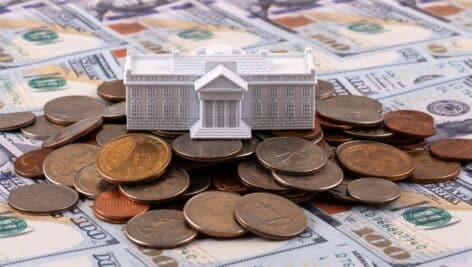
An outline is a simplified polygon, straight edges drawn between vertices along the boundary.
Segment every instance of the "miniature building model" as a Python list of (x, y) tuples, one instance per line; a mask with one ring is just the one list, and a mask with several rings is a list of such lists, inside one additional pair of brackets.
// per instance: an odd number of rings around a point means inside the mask
[(136, 54), (129, 50), (126, 58), (124, 82), (127, 96), (127, 128), (133, 130), (190, 130), (191, 138), (215, 138), (219, 139), (238, 138), (251, 138), (251, 130), (296, 129), (312, 129), (314, 125), (315, 96), (314, 89), (317, 81), (315, 68), (311, 52), (308, 48), (304, 53), (269, 53), (265, 51), (248, 55), (242, 50), (217, 45), (207, 48), (198, 50), (192, 55), (183, 55), (178, 53), (166, 54)]

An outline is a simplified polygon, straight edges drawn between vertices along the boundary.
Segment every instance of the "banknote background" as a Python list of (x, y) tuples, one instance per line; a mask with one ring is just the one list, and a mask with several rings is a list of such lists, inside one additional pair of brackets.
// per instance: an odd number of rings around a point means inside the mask
[[(40, 115), (44, 104), (50, 99), (65, 95), (79, 94), (97, 97), (96, 88), (102, 81), (119, 79), (126, 48), (146, 53), (160, 53), (178, 50), (188, 52), (211, 43), (225, 43), (251, 51), (266, 49), (273, 52), (303, 51), (307, 46), (312, 49), (320, 78), (334, 83), (337, 94), (363, 95), (379, 99), (387, 110), (416, 109), (434, 116), (438, 133), (427, 141), (455, 137), (472, 137), (472, 0), (351, 0), (347, 1), (329, 0), (210, 0), (206, 1), (186, 0), (36, 0), (32, 1), (0, 0), (0, 113), (30, 110)], [(90, 207), (92, 202), (84, 199), (73, 211), (46, 217), (33, 217), (14, 213), (5, 202), (9, 193), (16, 188), (33, 182), (15, 174), (12, 167), (15, 158), (40, 146), (39, 142), (26, 139), (17, 134), (1, 133), (0, 138), (0, 218), (13, 217), (26, 222), (29, 227), (16, 236), (0, 236), (0, 266), (244, 266), (472, 266), (472, 165), (465, 165), (457, 180), (431, 185), (401, 184), (402, 197), (391, 204), (377, 208), (334, 204), (316, 200), (304, 206), (309, 222), (309, 228), (295, 239), (275, 242), (253, 237), (225, 241), (209, 239), (201, 239), (186, 246), (170, 250), (139, 249), (123, 236), (123, 226), (109, 224), (96, 219)], [(419, 210), (441, 213), (452, 218), (447, 224), (422, 227), (404, 215)], [(47, 79), (49, 83), (36, 83), (34, 79)]]

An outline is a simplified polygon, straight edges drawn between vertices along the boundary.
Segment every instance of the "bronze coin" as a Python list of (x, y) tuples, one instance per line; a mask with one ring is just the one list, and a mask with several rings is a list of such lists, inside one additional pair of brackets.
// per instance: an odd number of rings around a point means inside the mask
[(236, 205), (242, 198), (240, 195), (233, 193), (217, 191), (209, 191), (197, 195), (188, 200), (184, 207), (184, 215), (187, 223), (196, 230), (209, 236), (220, 238), (229, 238), (241, 236), (246, 233), (246, 230), (239, 225), (234, 218), (234, 209)]
[(334, 87), (330, 82), (318, 79), (317, 82), (315, 89), (315, 97), (318, 99), (325, 99), (330, 97), (333, 96), (334, 92)]
[(99, 85), (97, 89), (97, 94), (107, 100), (117, 102), (126, 100), (126, 89), (123, 83), (123, 80), (116, 80), (114, 81), (106, 81)]
[(277, 192), (274, 192), (274, 194), (276, 194), (285, 198), (295, 203), (300, 204), (311, 200), (315, 197), (316, 193), (311, 192), (293, 191), (281, 191)]
[(94, 215), (99, 219), (106, 222), (114, 224), (125, 224), (127, 223), (129, 219), (120, 220), (116, 220), (105, 217), (94, 211)]
[(384, 124), (387, 129), (395, 133), (400, 135), (404, 135), (416, 137), (429, 137), (435, 134), (434, 121), (433, 117), (426, 113), (414, 110), (397, 110), (395, 111), (391, 111), (384, 115)]
[(24, 177), (36, 179), (39, 178), (44, 178), (43, 163), (45, 159), (53, 150), (51, 149), (41, 149), (37, 150), (34, 150), (26, 153), (21, 156), (15, 160), (14, 165), (14, 169), (16, 173)]
[(260, 142), (257, 138), (253, 137), (254, 138), (242, 140), (243, 147), (242, 148), (235, 156), (234, 158), (237, 160), (241, 160), (250, 157), (255, 154), (256, 149)]
[(117, 221), (123, 221), (128, 220), (133, 217), (137, 215), (141, 214), (147, 211), (150, 207), (148, 204), (140, 203), (129, 199), (123, 196), (116, 190), (112, 190), (103, 192), (96, 197), (94, 203), (94, 212), (110, 220)]
[(319, 123), (315, 123), (315, 128), (308, 130), (284, 130), (272, 131), (272, 135), (279, 137), (294, 137), (301, 138), (309, 140), (313, 139), (319, 135), (321, 131), (321, 127)]
[(431, 156), (429, 152), (430, 151), (419, 150), (415, 151), (409, 151), (407, 152), (413, 160), (415, 166), (415, 170), (412, 176), (408, 178), (408, 181), (415, 183), (430, 183), (443, 182), (451, 180), (456, 178), (461, 171), (461, 167), (460, 163), (456, 162), (450, 162), (441, 160)]
[(70, 143), (86, 135), (101, 126), (103, 122), (103, 118), (96, 116), (98, 117), (90, 117), (74, 123), (62, 129), (55, 135), (50, 137), (43, 142), (42, 145), (43, 148), (56, 148), (65, 144)]
[(102, 114), (101, 114), (103, 118), (109, 120), (113, 120), (124, 119), (126, 116), (126, 102), (124, 101), (122, 102), (116, 103), (108, 106), (103, 110)]
[(184, 216), (181, 211), (166, 209), (159, 209), (146, 212), (133, 218), (126, 224), (125, 235), (134, 243), (141, 246), (160, 249), (177, 247), (185, 244), (191, 241), (197, 236), (197, 232), (191, 228), (186, 224)]
[(152, 130), (151, 133), (161, 137), (168, 138), (176, 138), (189, 132), (187, 131), (179, 131), (161, 130)]
[(185, 134), (178, 137), (173, 141), (172, 146), (174, 152), (178, 156), (189, 160), (198, 161), (214, 161), (225, 160), (231, 158), (237, 154), (242, 148), (242, 142), (239, 140), (201, 140), (191, 139), (189, 134)]
[(287, 188), (277, 183), (272, 176), (270, 170), (263, 167), (254, 160), (247, 160), (239, 163), (238, 168), (238, 174), (241, 181), (244, 184), (248, 187), (260, 190), (277, 191), (286, 191)]
[(339, 130), (346, 130), (351, 129), (354, 127), (352, 126), (338, 123), (330, 121), (328, 119), (321, 117), (317, 114), (316, 113), (315, 118), (316, 122), (320, 124), (320, 127), (324, 129)]
[(126, 197), (139, 202), (150, 203), (160, 203), (174, 199), (183, 194), (188, 188), (190, 184), (190, 179), (186, 171), (180, 168), (171, 168), (158, 179), (147, 183), (136, 185), (120, 185), (119, 188), (120, 192)]
[(348, 194), (347, 189), (348, 184), (352, 182), (354, 179), (348, 177), (344, 177), (340, 184), (326, 192), (332, 197), (338, 200), (346, 202), (358, 202), (358, 200), (352, 197)]
[(412, 150), (421, 149), (426, 143), (427, 142), (423, 139), (415, 143), (403, 144), (402, 144), (393, 145), (403, 150)]
[(369, 141), (351, 141), (338, 146), (336, 153), (338, 159), (344, 167), (353, 173), (362, 176), (386, 178), (390, 180), (400, 180), (406, 178), (412, 174), (414, 170), (414, 165), (410, 156), (404, 152), (392, 146), (381, 143)]
[(100, 176), (96, 168), (96, 164), (91, 164), (79, 170), (75, 176), (74, 181), (74, 188), (80, 193), (88, 198), (94, 199), (96, 197), (101, 193), (112, 189), (114, 185), (103, 180)]
[(52, 123), (46, 120), (44, 116), (41, 115), (36, 117), (35, 121), (32, 125), (21, 128), (21, 131), (23, 135), (27, 138), (35, 140), (45, 140), (50, 137), (56, 135), (64, 126)]
[(209, 172), (205, 170), (194, 170), (189, 173), (190, 179), (190, 185), (186, 192), (180, 197), (183, 198), (187, 198), (196, 195), (205, 191), (209, 189), (211, 185), (211, 177)]
[(381, 142), (390, 138), (393, 137), (394, 134), (383, 127), (377, 127), (375, 128), (357, 128), (348, 130), (344, 130), (344, 133), (348, 135), (356, 138), (359, 139), (375, 141), (381, 141)]
[(378, 178), (369, 178), (361, 178), (354, 180), (348, 184), (347, 189), (349, 195), (363, 203), (372, 204), (383, 204), (394, 201), (400, 197), (400, 190), (399, 186), (392, 182), (384, 179)]
[(317, 135), (319, 136), (317, 136), (310, 141), (314, 144), (318, 144), (317, 145), (323, 142), (324, 140), (324, 134), (323, 130), (320, 130), (320, 133)]
[(342, 132), (335, 132), (327, 131), (324, 136), (324, 140), (330, 144), (337, 145), (354, 140), (354, 138)]
[(211, 171), (211, 177), (212, 183), (214, 187), (221, 191), (230, 192), (243, 193), (249, 190), (240, 180), (237, 172), (237, 168), (234, 165), (222, 166)]
[(376, 100), (364, 96), (344, 95), (342, 96), (334, 96), (330, 98), (316, 101), (316, 111), (321, 117), (328, 118), (329, 120), (343, 124), (358, 126), (373, 126), (378, 125), (383, 121), (383, 117), (380, 113), (383, 109), (381, 103)]
[(44, 114), (47, 119), (52, 122), (63, 125), (69, 125), (87, 118), (94, 117), (101, 115), (106, 106), (104, 102), (98, 99), (86, 96), (72, 95), (74, 96), (66, 96), (57, 98), (50, 101), (44, 106)]
[(103, 129), (102, 129), (97, 133), (96, 137), (96, 141), (100, 146), (104, 146), (107, 142), (116, 137), (121, 136), (127, 133), (127, 129), (125, 124), (109, 124), (107, 125), (103, 125)]
[(472, 161), (472, 139), (442, 139), (444, 140), (439, 140), (432, 143), (430, 147), (430, 151), (432, 155), (439, 158), (444, 160), (457, 161)]
[(303, 176), (294, 176), (275, 173), (277, 172), (272, 172), (272, 175), (275, 179), (278, 182), (283, 186), (297, 190), (315, 192), (320, 192), (328, 190), (333, 188), (340, 184), (344, 177), (342, 169), (335, 163), (329, 160), (326, 165), (317, 173)]
[(13, 131), (32, 124), (35, 122), (35, 115), (31, 112), (16, 112), (14, 113), (0, 114), (0, 131)]
[(234, 210), (234, 216), (239, 223), (254, 234), (271, 239), (287, 239), (295, 236), (303, 232), (307, 226), (307, 220), (303, 210), (291, 201), (283, 197), (268, 193), (251, 193), (243, 197), (237, 204)]

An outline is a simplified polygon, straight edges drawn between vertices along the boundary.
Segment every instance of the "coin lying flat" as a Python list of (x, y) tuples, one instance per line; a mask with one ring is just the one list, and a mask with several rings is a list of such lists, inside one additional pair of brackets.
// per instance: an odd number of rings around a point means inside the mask
[(392, 111), (384, 115), (384, 124), (386, 128), (393, 132), (397, 134), (418, 137), (429, 137), (435, 134), (436, 131), (434, 125), (434, 121), (433, 117), (426, 113), (414, 110), (398, 110)]
[(380, 113), (383, 109), (381, 103), (376, 100), (362, 96), (344, 95), (346, 96), (336, 96), (326, 99), (316, 101), (316, 110), (319, 115), (335, 122), (358, 126), (372, 126), (380, 124), (382, 122), (383, 118)]
[(272, 176), (270, 170), (267, 169), (259, 165), (256, 161), (252, 160), (247, 160), (239, 163), (238, 168), (238, 174), (241, 181), (244, 184), (248, 187), (257, 189), (262, 190), (276, 191), (280, 191), (287, 190), (287, 188), (277, 183)]
[(174, 248), (185, 244), (191, 241), (197, 236), (197, 232), (191, 228), (186, 224), (184, 216), (181, 211), (166, 209), (148, 211), (133, 218), (127, 223), (125, 231), (126, 236), (133, 242), (141, 246), (155, 248)]
[(75, 206), (79, 199), (78, 193), (74, 190), (67, 187), (51, 184), (33, 184), (20, 187), (17, 189), (11, 192), (8, 198), (8, 204), (14, 209), (22, 212), (38, 214), (50, 214), (64, 211), (72, 209)]
[(99, 85), (97, 89), (97, 94), (104, 98), (105, 99), (111, 101), (125, 101), (126, 99), (126, 89), (123, 83), (123, 80), (116, 80), (114, 81), (106, 81)]
[(103, 192), (107, 191), (112, 189), (114, 185), (107, 182), (102, 179), (98, 173), (95, 164), (90, 165), (85, 167), (78, 171), (75, 176), (73, 184), (75, 189), (80, 193), (89, 198), (93, 199)]
[(400, 190), (399, 186), (392, 182), (384, 179), (378, 178), (362, 178), (354, 180), (348, 184), (347, 189), (349, 195), (358, 200), (364, 203), (373, 204), (382, 204), (390, 202), (395, 200), (400, 197)]
[(40, 149), (38, 150), (34, 150), (26, 153), (21, 156), (15, 160), (14, 165), (14, 169), (16, 173), (24, 177), (36, 179), (37, 178), (44, 178), (43, 163), (45, 159), (53, 150), (49, 149)]
[(455, 179), (461, 170), (461, 165), (457, 162), (450, 162), (441, 160), (434, 157), (430, 155), (429, 151), (418, 150), (416, 151), (409, 151), (407, 152), (413, 160), (415, 166), (415, 170), (412, 176), (408, 178), (408, 181), (415, 183), (430, 183), (443, 182)]
[(319, 192), (328, 190), (333, 188), (340, 184), (344, 177), (342, 169), (335, 163), (329, 160), (324, 167), (320, 171), (316, 173), (303, 176), (294, 176), (275, 173), (277, 172), (272, 172), (272, 175), (275, 179), (279, 183), (286, 187), (298, 190), (314, 192)]
[(268, 193), (251, 193), (243, 197), (237, 204), (234, 210), (236, 220), (244, 227), (253, 233), (271, 239), (287, 239), (295, 236), (303, 232), (307, 226), (307, 219), (301, 208), (289, 200), (280, 196)]
[(392, 180), (398, 180), (403, 179), (411, 175), (414, 170), (414, 165), (410, 156), (404, 152), (392, 146), (381, 143), (369, 141), (351, 141), (338, 146), (336, 153), (339, 160), (343, 166), (353, 173), (362, 176), (385, 178)]
[(348, 194), (347, 189), (348, 184), (352, 182), (354, 179), (348, 177), (344, 177), (340, 184), (333, 188), (327, 191), (328, 194), (337, 200), (339, 200), (347, 202), (358, 202), (358, 200), (352, 197)]
[(320, 124), (315, 122), (315, 126), (313, 129), (307, 130), (284, 130), (272, 131), (272, 135), (279, 137), (294, 137), (301, 138), (309, 140), (311, 140), (318, 136), (321, 132), (321, 128)]
[(328, 120), (322, 117), (321, 117), (317, 114), (315, 114), (315, 118), (316, 122), (320, 124), (320, 125), (323, 129), (340, 130), (345, 130), (352, 129), (353, 127), (353, 126), (345, 124), (336, 123)]
[(90, 117), (95, 117), (102, 113), (106, 106), (103, 101), (91, 97), (74, 95), (72, 96), (67, 96), (56, 98), (48, 102), (44, 107), (44, 114), (46, 118), (50, 121), (58, 124), (67, 125), (77, 122)]
[(289, 200), (297, 204), (309, 201), (315, 196), (315, 193), (311, 192), (291, 191), (279, 191), (281, 192), (276, 192), (276, 194)]
[(96, 197), (94, 203), (94, 212), (107, 219), (113, 221), (122, 222), (126, 221), (135, 216), (143, 213), (147, 211), (151, 207), (147, 204), (141, 203), (128, 199), (123, 196), (116, 190), (111, 190), (103, 192)]
[(125, 134), (127, 133), (127, 129), (125, 124), (105, 124), (107, 125), (103, 125), (103, 129), (98, 132), (96, 136), (96, 140), (99, 145), (102, 146), (112, 139)]
[(95, 159), (98, 151), (97, 147), (87, 144), (78, 143), (67, 145), (53, 151), (44, 159), (43, 170), (44, 174), (49, 181), (55, 184), (71, 187), (72, 188), (75, 176), (79, 170), (95, 162)]
[(307, 140), (289, 137), (276, 137), (274, 138), (267, 139), (260, 143), (256, 150), (256, 156), (260, 163), (265, 167), (280, 173), (297, 174), (302, 174), (313, 173), (320, 169), (326, 164), (327, 156), (323, 149)]
[(335, 132), (327, 131), (324, 136), (324, 140), (330, 144), (337, 145), (354, 140), (354, 138), (349, 135), (348, 135), (343, 132)]
[(161, 130), (152, 130), (151, 133), (161, 137), (168, 138), (177, 138), (177, 137), (185, 134), (189, 132), (187, 131), (179, 131)]
[(180, 197), (182, 198), (187, 198), (196, 195), (205, 191), (208, 190), (211, 185), (211, 178), (209, 173), (203, 170), (195, 170), (189, 173), (190, 178), (190, 185), (186, 192)]
[(361, 139), (375, 141), (383, 141), (387, 139), (392, 137), (394, 134), (386, 129), (382, 127), (379, 127), (375, 128), (359, 128), (347, 130), (344, 130), (344, 133), (356, 138)]
[(167, 142), (153, 135), (141, 133), (134, 133), (121, 136), (112, 140), (104, 145), (97, 155), (96, 162), (97, 168), (101, 176), (106, 180), (113, 183), (126, 184), (138, 183), (148, 181), (158, 177), (165, 172), (171, 160), (172, 152), (170, 147)]
[(118, 119), (124, 119), (126, 116), (126, 103), (127, 102), (123, 101), (106, 107), (103, 111), (102, 113), (102, 117), (105, 119), (115, 120)]
[(147, 183), (136, 185), (123, 185), (119, 186), (120, 192), (126, 197), (139, 202), (150, 203), (161, 203), (175, 198), (183, 194), (188, 188), (190, 184), (190, 179), (187, 173), (182, 168), (171, 168), (158, 179), (152, 181)]
[(237, 194), (227, 192), (213, 191), (209, 191), (197, 195), (188, 200), (184, 207), (184, 214), (186, 221), (192, 228), (209, 236), (221, 238), (227, 238), (240, 236), (246, 233), (246, 230), (239, 225), (234, 218), (234, 208), (238, 202), (242, 197)]
[(315, 95), (317, 99), (325, 99), (330, 97), (333, 96), (334, 92), (334, 86), (329, 82), (322, 80), (318, 79), (315, 89)]
[(62, 129), (55, 135), (50, 137), (43, 142), (42, 145), (43, 148), (55, 148), (74, 141), (86, 135), (101, 126), (103, 122), (103, 118), (95, 116), (97, 117), (90, 117), (74, 123)]
[(44, 116), (37, 116), (34, 123), (21, 129), (22, 134), (27, 138), (35, 140), (45, 140), (50, 137), (56, 135), (64, 127), (60, 125), (52, 123), (46, 120)]
[(211, 176), (212, 183), (214, 187), (221, 191), (229, 192), (242, 193), (246, 192), (250, 189), (244, 185), (240, 180), (237, 172), (237, 168), (233, 166), (226, 166), (224, 169), (223, 167), (212, 171)]
[(253, 137), (253, 138), (246, 140), (242, 140), (243, 147), (242, 148), (235, 156), (235, 159), (241, 160), (242, 159), (247, 158), (255, 154), (256, 149), (260, 142), (257, 138)]
[(442, 139), (444, 140), (439, 140), (432, 143), (430, 147), (430, 151), (432, 155), (439, 158), (444, 160), (459, 161), (472, 161), (472, 139)]
[(35, 121), (35, 115), (31, 112), (14, 112), (16, 113), (12, 113), (4, 114), (0, 115), (0, 131), (10, 131), (19, 129), (23, 127), (25, 127), (34, 123)]
[(242, 142), (239, 140), (199, 140), (191, 139), (189, 134), (185, 134), (178, 137), (173, 141), (172, 146), (174, 153), (183, 158), (195, 161), (215, 161), (228, 159), (237, 154), (242, 148)]

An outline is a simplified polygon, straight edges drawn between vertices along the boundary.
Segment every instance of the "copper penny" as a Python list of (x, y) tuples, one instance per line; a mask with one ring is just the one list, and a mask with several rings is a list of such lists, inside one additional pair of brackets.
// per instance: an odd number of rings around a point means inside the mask
[(444, 140), (439, 140), (432, 143), (430, 147), (430, 151), (432, 155), (439, 158), (444, 160), (457, 161), (472, 161), (472, 139), (442, 139)]
[(53, 150), (51, 149), (38, 149), (40, 150), (35, 150), (28, 152), (17, 158), (14, 164), (14, 169), (16, 173), (24, 177), (36, 179), (39, 178), (44, 178), (43, 163), (45, 159)]
[(22, 128), (21, 129), (22, 134), (27, 138), (35, 140), (45, 140), (50, 137), (56, 135), (64, 126), (52, 123), (46, 120), (44, 116), (37, 116), (34, 123), (32, 125)]
[(101, 126), (104, 120), (100, 117), (96, 116), (97, 117), (90, 117), (74, 123), (62, 129), (55, 135), (50, 137), (43, 142), (42, 145), (43, 148), (55, 148), (74, 141), (86, 135)]
[(129, 219), (121, 220), (116, 220), (105, 217), (94, 211), (94, 215), (99, 219), (106, 222), (114, 224), (125, 224), (127, 223)]
[(129, 199), (123, 196), (116, 190), (112, 190), (110, 191), (106, 191), (100, 194), (95, 198), (94, 205), (94, 211), (101, 216), (111, 220), (117, 221), (121, 221), (128, 220), (133, 217), (140, 214), (146, 212), (149, 208), (149, 204), (140, 203)]
[(58, 124), (67, 125), (80, 121), (84, 119), (97, 116), (101, 114), (106, 106), (104, 102), (101, 100), (86, 96), (73, 95), (71, 96), (67, 96), (56, 98), (52, 100), (45, 104), (44, 109), (44, 114), (46, 118), (50, 121)]
[(295, 203), (302, 203), (312, 200), (315, 195), (316, 194), (312, 192), (292, 191), (281, 191), (279, 192), (274, 192), (274, 193), (287, 199)]
[(268, 193), (251, 193), (243, 197), (237, 204), (234, 210), (236, 220), (244, 227), (253, 233), (271, 239), (287, 239), (296, 236), (304, 231), (307, 226), (307, 220), (303, 210), (291, 201), (283, 197)]
[(428, 183), (443, 182), (451, 180), (456, 178), (461, 171), (461, 167), (460, 163), (456, 162), (450, 162), (441, 160), (434, 157), (430, 155), (429, 151), (418, 150), (416, 151), (410, 151), (406, 152), (412, 157), (415, 167), (415, 170), (412, 176), (408, 178), (408, 181), (416, 183)]
[(384, 117), (384, 124), (387, 129), (397, 134), (418, 137), (428, 137), (434, 135), (436, 131), (434, 127), (434, 121), (433, 117), (426, 113), (414, 110), (397, 110), (386, 113)]
[(186, 221), (192, 228), (209, 236), (221, 238), (229, 238), (241, 236), (246, 233), (246, 230), (239, 225), (234, 218), (234, 209), (237, 204), (242, 198), (240, 195), (233, 193), (217, 191), (209, 191), (197, 195), (188, 200), (184, 207), (184, 214)]
[(354, 138), (353, 137), (342, 132), (333, 132), (327, 131), (326, 133), (325, 131), (324, 139), (325, 141), (331, 144), (337, 145), (354, 140)]
[(317, 82), (315, 89), (315, 95), (317, 99), (325, 99), (330, 97), (333, 96), (334, 92), (334, 88), (333, 84), (327, 81), (322, 80), (318, 79)]
[(205, 170), (194, 170), (189, 173), (190, 178), (190, 185), (186, 192), (180, 197), (183, 198), (187, 198), (196, 195), (205, 191), (209, 189), (211, 185), (211, 177), (209, 172)]
[(230, 166), (221, 167), (211, 172), (211, 177), (212, 183), (219, 191), (234, 192), (241, 193), (246, 192), (249, 190), (240, 180), (237, 172), (237, 168), (233, 165), (228, 165)]
[(400, 197), (400, 190), (399, 186), (392, 182), (384, 179), (378, 178), (369, 178), (361, 178), (354, 180), (348, 184), (347, 189), (349, 195), (361, 202), (369, 204), (383, 204), (394, 201)]
[(31, 112), (16, 112), (14, 113), (1, 114), (0, 117), (0, 131), (13, 131), (32, 124), (35, 122), (35, 115)]
[(316, 123), (317, 121), (323, 129), (342, 130), (346, 130), (351, 129), (354, 127), (352, 126), (329, 121), (328, 119), (321, 117), (317, 114), (315, 116)]
[(319, 123), (315, 122), (315, 128), (308, 130), (284, 130), (272, 131), (273, 136), (284, 137), (294, 137), (301, 138), (309, 140), (313, 139), (319, 135), (321, 131), (321, 127)]
[(248, 187), (253, 188), (260, 190), (277, 191), (286, 191), (287, 189), (286, 187), (281, 185), (275, 181), (271, 174), (271, 171), (263, 167), (254, 160), (247, 160), (239, 163), (238, 168), (238, 174), (241, 181), (244, 184)]
[(191, 139), (190, 134), (185, 134), (176, 138), (172, 143), (172, 148), (176, 155), (183, 158), (194, 161), (217, 161), (230, 159), (234, 156), (241, 150), (243, 146), (241, 140), (201, 140)]
[(116, 80), (114, 81), (106, 81), (99, 85), (97, 89), (97, 94), (104, 98), (105, 99), (111, 101), (125, 101), (126, 99), (126, 89), (123, 83), (123, 80)]

